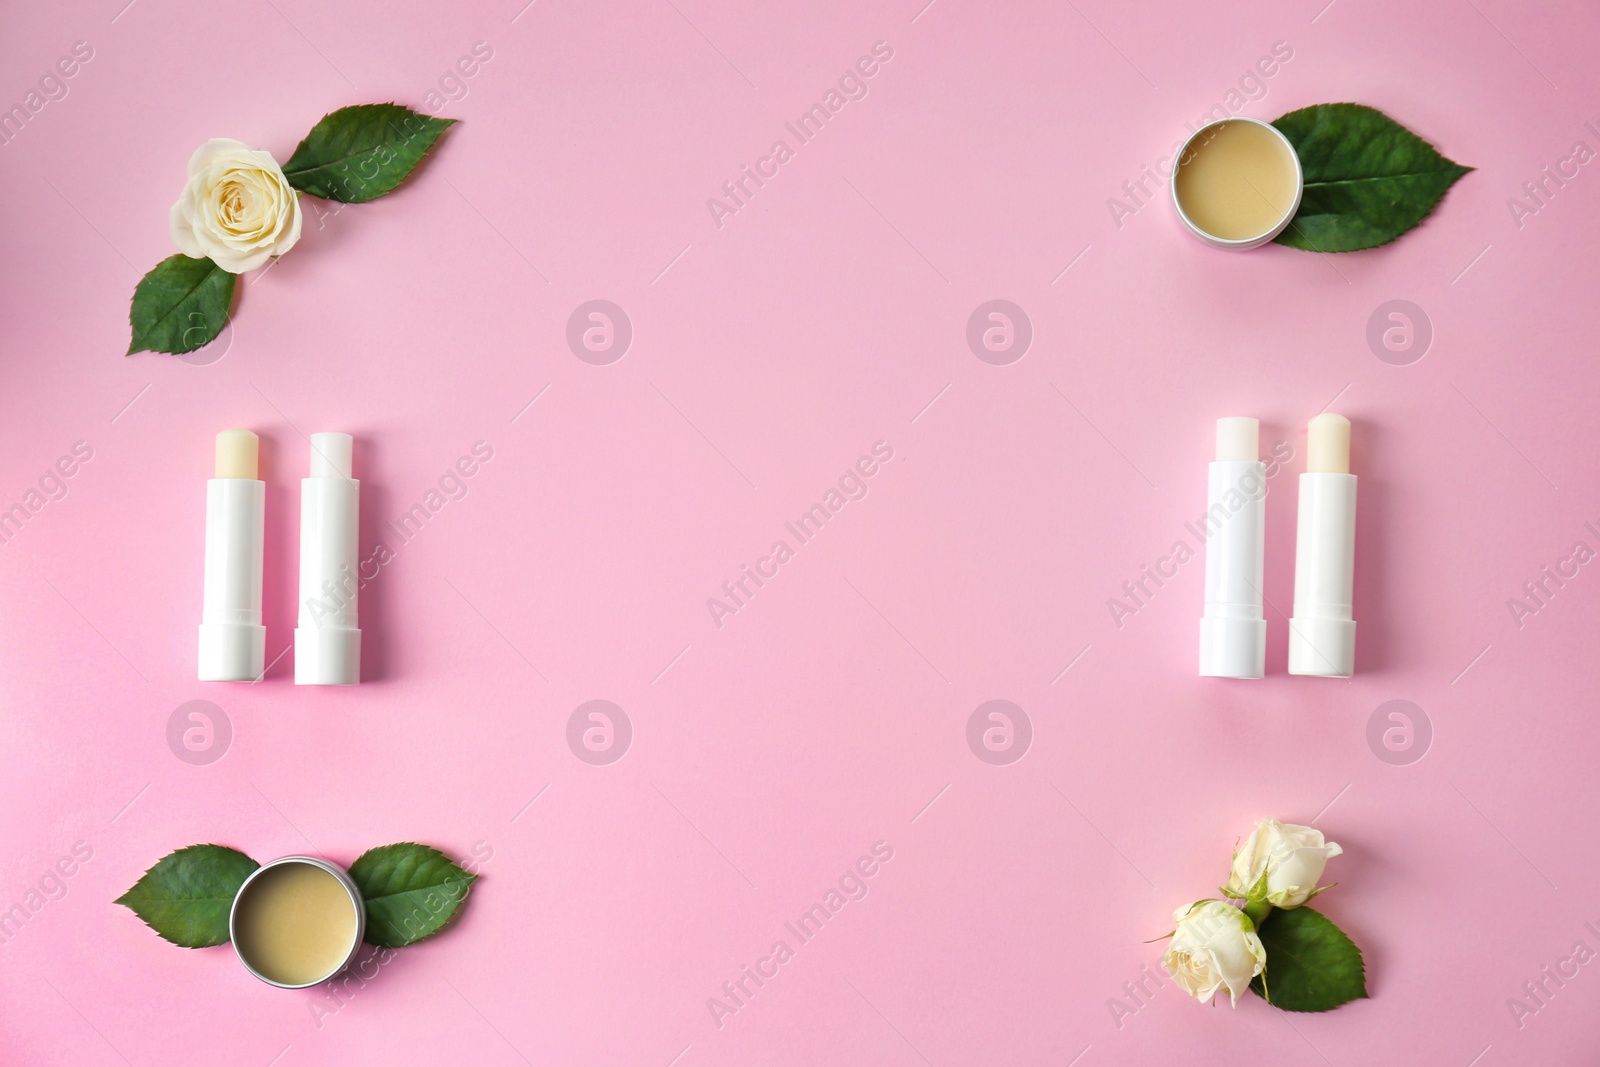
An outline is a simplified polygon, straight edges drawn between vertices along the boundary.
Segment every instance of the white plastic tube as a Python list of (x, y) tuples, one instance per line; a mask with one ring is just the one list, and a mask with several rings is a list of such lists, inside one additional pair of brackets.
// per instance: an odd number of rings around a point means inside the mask
[(1199, 675), (1209, 677), (1256, 679), (1264, 676), (1266, 631), (1262, 599), (1266, 480), (1264, 464), (1259, 460), (1259, 425), (1254, 418), (1230, 417), (1217, 420), (1217, 459), (1209, 465), (1207, 513), (1204, 522), (1206, 537), (1204, 614), (1200, 626)]
[(298, 626), (295, 632), (295, 682), (301, 685), (354, 685), (359, 683), (361, 635), (357, 611), (359, 482), (352, 478), (352, 436), (341, 433), (316, 433), (311, 436), (310, 476), (302, 481)]
[(258, 477), (258, 438), (248, 430), (227, 430), (217, 436), (216, 476), (207, 482), (203, 609), (199, 633), (198, 679), (205, 681), (256, 681), (264, 671), (265, 629), (262, 623), (262, 585), (265, 485)]
[(1357, 478), (1349, 472), (1349, 421), (1342, 416), (1329, 413), (1313, 418), (1308, 431), (1308, 470), (1300, 476), (1296, 557), (1294, 612), (1290, 622), (1288, 669), (1292, 675), (1349, 678), (1354, 672), (1355, 626), (1353, 619), (1353, 575)]

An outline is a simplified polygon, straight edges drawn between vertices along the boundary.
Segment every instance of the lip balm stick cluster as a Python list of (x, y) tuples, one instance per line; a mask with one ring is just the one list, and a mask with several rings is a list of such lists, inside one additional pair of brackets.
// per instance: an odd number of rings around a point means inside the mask
[[(215, 476), (207, 484), (203, 611), (199, 632), (198, 678), (203, 681), (258, 681), (265, 671), (265, 629), (262, 618), (265, 483), (259, 478), (259, 438), (249, 430), (231, 429), (217, 435)], [(361, 637), (357, 616), (359, 483), (352, 477), (353, 438), (344, 433), (318, 433), (311, 436), (310, 476), (302, 481), (298, 627), (295, 632), (295, 682), (304, 685), (354, 685), (359, 682)]]

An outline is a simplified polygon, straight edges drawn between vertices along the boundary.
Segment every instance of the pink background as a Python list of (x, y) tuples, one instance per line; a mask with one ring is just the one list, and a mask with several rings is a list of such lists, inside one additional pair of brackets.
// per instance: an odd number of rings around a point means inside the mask
[[(0, 906), (30, 913), (0, 948), (6, 1063), (967, 1064), (977, 1063), (1588, 1063), (1600, 1032), (1600, 962), (1586, 964), (1520, 1025), (1507, 1001), (1600, 929), (1596, 566), (1587, 565), (1519, 628), (1506, 602), (1600, 523), (1594, 361), (1600, 178), (1584, 167), (1519, 226), (1507, 201), (1600, 126), (1595, 13), (1538, 14), (1504, 0), (1197, 5), (908, 3), (777, 8), (720, 3), (205, 4), (14, 5), (0, 43), (0, 104), (16, 103), (79, 40), (94, 56), (0, 153), (5, 287), (0, 503), (9, 507), (81, 440), (94, 455), (0, 551)], [(1280, 248), (1224, 255), (1186, 237), (1160, 198), (1115, 223), (1109, 204), (1280, 41), (1292, 52), (1243, 110), (1266, 119), (1317, 101), (1374, 104), (1476, 168), (1420, 230), (1384, 250), (1329, 258)], [(196, 145), (226, 135), (286, 157), (318, 117), (341, 104), (393, 100), (419, 107), (477, 41), (494, 54), (441, 110), (464, 121), (396, 196), (337, 212), (308, 200), (304, 239), (280, 264), (241, 279), (235, 327), (209, 366), (125, 350), (133, 284), (171, 250), (166, 219)], [(264, 858), (311, 851), (348, 864), (367, 847), (411, 838), (482, 858), (482, 878), (453, 930), (401, 954), (343, 1002), (258, 984), (225, 948), (188, 952), (167, 945), (113, 900), (170, 849), (215, 840)], [(355, 690), (295, 688), (287, 655), (255, 686), (195, 682), (203, 498), (214, 432), (238, 424), (262, 434), (268, 482), (267, 655), (283, 652), (293, 627), (298, 486), (314, 430), (357, 434), (365, 555), (480, 440), (493, 455), (363, 592), (367, 682)], [(1321, 1016), (1199, 1006), (1148, 973), (1174, 906), (1216, 892), (1235, 839), (1265, 814), (1315, 823), (1345, 847), (1321, 906), (1366, 949), (1372, 998)], [(1202, 507), (1214, 418), (1259, 415), (1265, 443), (1294, 449), (1268, 500), (1269, 678), (1250, 685), (1194, 677), (1203, 565), (1191, 561), (1118, 627), (1106, 602), (1168, 553)], [(1358, 675), (1346, 684), (1284, 675), (1296, 491), (1307, 419), (1332, 404), (1354, 420), (1360, 492)], [(706, 602), (881, 440), (894, 455), (821, 533), (719, 629)], [(592, 298), (625, 308), (635, 337), (619, 362), (591, 366), (566, 346), (568, 316)], [(991, 366), (967, 346), (967, 316), (996, 297), (1023, 307), (1035, 336), (1020, 361)], [(968, 717), (991, 698), (1023, 707), (1035, 736), (1021, 761), (994, 767), (967, 747)], [(633, 724), (631, 749), (607, 767), (580, 762), (565, 740), (574, 708), (614, 700)], [(1391, 366), (1368, 347), (1368, 317), (1397, 298), (1420, 306), (1434, 334), (1420, 361)], [(176, 707), (212, 700), (231, 724), (231, 748), (207, 766), (177, 759), (165, 732)], [(894, 856), (808, 945), (784, 930), (880, 840)], [(784, 130), (880, 40), (894, 55), (810, 144)], [(796, 157), (719, 228), (705, 202), (782, 137)], [(706, 1003), (783, 938), (796, 956), (719, 1028)], [(1396, 755), (1368, 742), (1369, 719), (1388, 700), (1413, 701), (1433, 731)], [(45, 876), (80, 841), (93, 858), (60, 884)]]

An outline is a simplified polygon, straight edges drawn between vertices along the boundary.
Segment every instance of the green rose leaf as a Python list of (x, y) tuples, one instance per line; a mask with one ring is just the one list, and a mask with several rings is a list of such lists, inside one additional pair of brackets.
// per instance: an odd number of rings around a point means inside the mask
[(1330, 1010), (1354, 999), (1367, 997), (1362, 956), (1359, 949), (1332, 921), (1308, 906), (1288, 910), (1274, 909), (1257, 928), (1268, 958), (1266, 972), (1252, 980), (1251, 988), (1274, 1006), (1287, 1011), (1315, 1012)]
[(130, 310), (132, 337), (127, 354), (144, 350), (176, 354), (189, 352), (202, 347), (216, 338), (226, 325), (237, 276), (224, 270), (208, 258), (195, 258), (176, 254), (165, 259), (143, 277), (136, 287)]
[(1444, 158), (1428, 143), (1374, 108), (1352, 103), (1313, 105), (1287, 114), (1273, 122), (1295, 147), (1304, 172), (1304, 192), (1298, 211), (1276, 242), (1298, 249), (1326, 252), (1346, 252), (1384, 245), (1420, 224), (1455, 182), (1473, 169)]
[(307, 194), (346, 203), (365, 203), (393, 191), (411, 172), (446, 129), (457, 120), (432, 118), (393, 103), (350, 106), (334, 111), (317, 123), (282, 168), (291, 186)]
[(476, 876), (459, 868), (437, 849), (414, 843), (398, 843), (368, 850), (348, 870), (364, 896), (367, 917), (364, 940), (377, 947), (401, 947), (427, 938), (447, 924), (459, 908)]
[(180, 849), (159, 860), (136, 884), (114, 902), (130, 908), (161, 937), (182, 947), (197, 948), (226, 944), (230, 939), (229, 913), (234, 898), (243, 882), (259, 865), (241, 851), (213, 844), (199, 844)]

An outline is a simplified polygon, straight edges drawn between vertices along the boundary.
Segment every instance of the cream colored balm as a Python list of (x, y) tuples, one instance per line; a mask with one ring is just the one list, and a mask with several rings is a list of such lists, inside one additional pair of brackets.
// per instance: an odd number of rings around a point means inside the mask
[(363, 926), (359, 898), (347, 881), (319, 862), (303, 857), (290, 857), (262, 867), (242, 886), (233, 905), (230, 922), (233, 946), (241, 960), (258, 977), (276, 986), (297, 988), (313, 985), (332, 977), (346, 965), (360, 944)]
[(1266, 243), (1286, 227), (1300, 203), (1303, 179), (1298, 159), (1287, 139), (1270, 124), (1247, 118), (1232, 118), (1204, 126), (1186, 142), (1173, 175), (1173, 197), (1181, 219), (1200, 239), (1219, 247), (1247, 248)]

